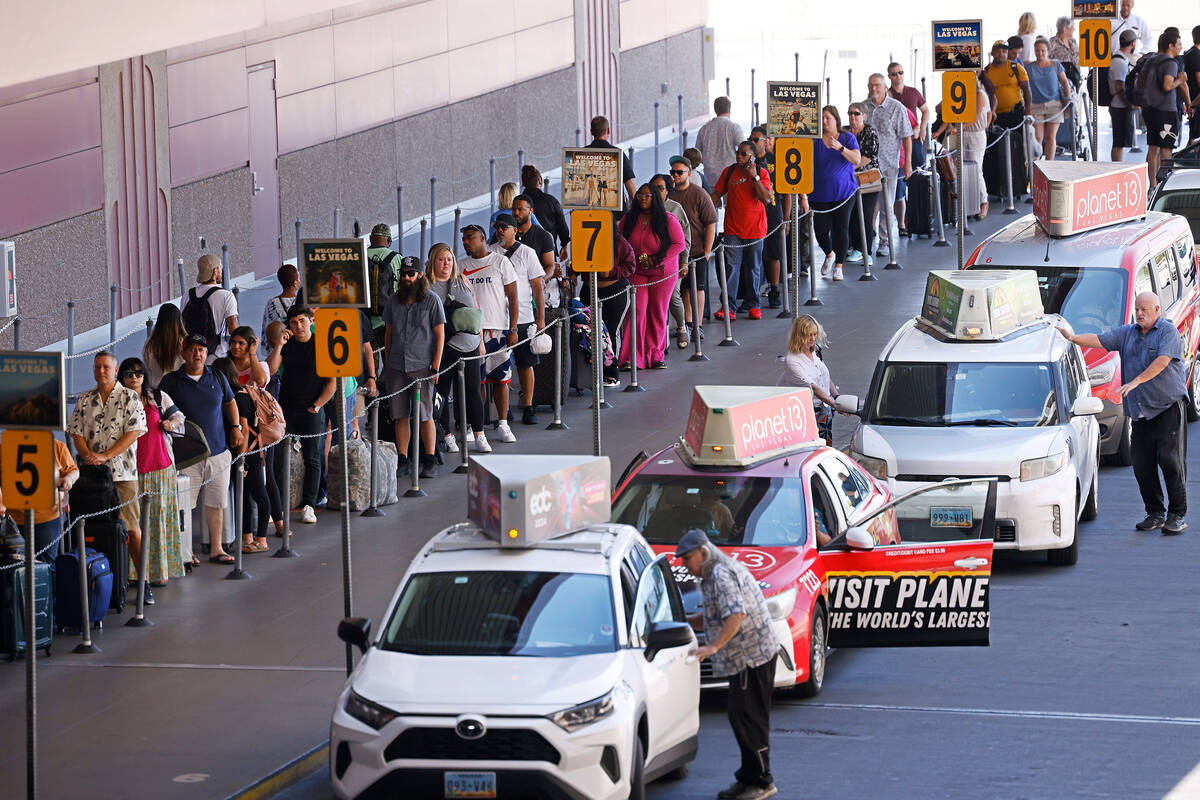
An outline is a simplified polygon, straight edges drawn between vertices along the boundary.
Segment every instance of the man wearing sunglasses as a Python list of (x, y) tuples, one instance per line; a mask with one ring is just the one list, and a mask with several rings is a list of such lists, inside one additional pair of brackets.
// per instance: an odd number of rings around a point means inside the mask
[[(679, 203), (687, 217), (692, 234), (689, 258), (695, 272), (698, 303), (702, 315), (707, 319), (708, 313), (706, 296), (709, 267), (708, 263), (715, 240), (718, 216), (711, 198), (705, 190), (692, 181), (692, 162), (684, 156), (672, 156), (670, 160), (670, 175), (672, 186), (669, 195), (671, 199)], [(697, 335), (702, 335), (702, 329), (692, 317), (691, 284), (690, 280), (681, 282), (681, 297), (684, 303), (684, 313), (693, 338)]]

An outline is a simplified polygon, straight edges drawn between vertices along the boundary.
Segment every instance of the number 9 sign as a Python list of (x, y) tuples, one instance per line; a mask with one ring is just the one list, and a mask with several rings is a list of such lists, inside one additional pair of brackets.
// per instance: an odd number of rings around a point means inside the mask
[(53, 452), (53, 434), (49, 431), (8, 430), (0, 439), (0, 488), (3, 492), (5, 505), (12, 510), (47, 510), (55, 507), (55, 476)]
[(316, 356), (316, 372), (319, 377), (358, 377), (362, 372), (362, 354), (359, 335), (359, 311), (353, 308), (323, 308), (314, 309)]
[(977, 95), (975, 74), (970, 71), (948, 71), (943, 73), (942, 82), (942, 120), (948, 123), (973, 123), (977, 118)]
[(778, 137), (775, 142), (775, 160), (774, 189), (782, 194), (807, 194), (813, 192), (813, 139), (805, 137)]

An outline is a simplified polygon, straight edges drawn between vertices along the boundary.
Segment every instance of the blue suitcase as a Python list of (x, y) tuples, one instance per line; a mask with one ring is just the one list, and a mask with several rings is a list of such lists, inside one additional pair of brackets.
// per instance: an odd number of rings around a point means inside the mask
[[(76, 552), (65, 552), (57, 556), (54, 564), (56, 589), (55, 600), (55, 615), (60, 628), (82, 629), (79, 589), (79, 560)], [(109, 610), (113, 588), (114, 577), (109, 560), (105, 554), (88, 547), (86, 551), (87, 567), (87, 582), (89, 602), (89, 622), (99, 627)]]
[[(0, 572), (0, 601), (2, 608), (0, 615), (0, 628), (3, 634), (0, 642), (7, 653), (9, 661), (24, 653), (27, 646), (25, 626), (25, 566), (23, 562), (17, 566)], [(33, 647), (44, 650), (46, 655), (50, 656), (55, 626), (53, 566), (38, 561), (35, 565), (35, 634), (33, 638)], [(15, 562), (7, 561), (6, 565)]]

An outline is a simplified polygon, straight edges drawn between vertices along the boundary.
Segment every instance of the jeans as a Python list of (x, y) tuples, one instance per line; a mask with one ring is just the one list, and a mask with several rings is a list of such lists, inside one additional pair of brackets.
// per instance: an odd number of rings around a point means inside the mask
[(295, 507), (310, 506), (315, 507), (318, 501), (323, 469), (324, 444), (326, 421), (323, 407), (315, 415), (304, 409), (285, 411), (288, 432), (305, 438), (299, 439), (301, 447), (300, 456), (305, 466), (302, 492), (298, 502), (296, 498), (292, 498)]
[(849, 201), (818, 202), (812, 200), (811, 207), (816, 211), (827, 212), (814, 215), (814, 226), (818, 245), (823, 252), (834, 254), (835, 263), (839, 265), (844, 263), (850, 240), (849, 228), (851, 212), (854, 206), (853, 198)]
[(1187, 510), (1186, 491), (1186, 433), (1183, 400), (1152, 418), (1135, 420), (1132, 425), (1132, 447), (1133, 469), (1147, 514), (1162, 514), (1164, 510), (1163, 494), (1159, 479), (1160, 470), (1167, 489), (1167, 504), (1165, 510), (1172, 514), (1185, 515)]
[[(35, 523), (34, 532), (34, 552), (40, 552), (58, 539), (62, 531), (62, 518), (59, 516), (42, 523)], [(38, 561), (49, 563), (53, 563), (58, 552), (58, 547), (53, 547), (37, 557)], [(22, 535), (25, 529), (22, 525)]]
[(759, 294), (762, 277), (762, 253), (763, 241), (759, 239), (744, 239), (725, 232), (724, 237), (724, 253), (726, 274), (734, 279), (737, 288), (739, 304), (738, 312), (761, 307)]
[(267, 473), (259, 457), (250, 456), (245, 461), (246, 473), (243, 483), (242, 514), (242, 534), (251, 533), (255, 508), (257, 512), (257, 525), (254, 530), (256, 538), (265, 538), (268, 532), (271, 503), (267, 486)]

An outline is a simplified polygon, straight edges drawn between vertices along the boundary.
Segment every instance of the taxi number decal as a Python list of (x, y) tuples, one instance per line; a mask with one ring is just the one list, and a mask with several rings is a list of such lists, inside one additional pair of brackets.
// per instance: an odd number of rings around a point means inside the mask
[(750, 570), (757, 570), (772, 568), (776, 563), (775, 557), (764, 551), (756, 551), (737, 551), (729, 552), (730, 557), (742, 563)]

